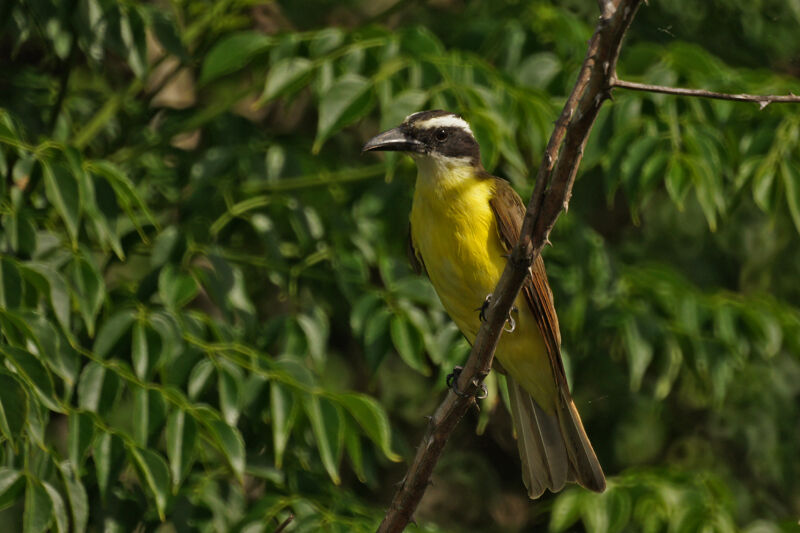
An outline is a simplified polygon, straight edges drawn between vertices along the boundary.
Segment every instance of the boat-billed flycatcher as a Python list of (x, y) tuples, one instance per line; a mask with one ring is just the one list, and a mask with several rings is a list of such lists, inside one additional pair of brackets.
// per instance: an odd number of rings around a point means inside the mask
[[(412, 262), (419, 272), (426, 272), (446, 310), (471, 344), (481, 324), (478, 309), (495, 287), (505, 266), (507, 254), (517, 241), (524, 214), (523, 202), (507, 182), (488, 174), (481, 165), (479, 147), (468, 124), (459, 115), (439, 110), (412, 113), (399, 127), (381, 133), (366, 143), (363, 151), (399, 151), (408, 153), (416, 160), (418, 171), (410, 218), (410, 254)], [(559, 326), (542, 258), (538, 256), (516, 302), (515, 328), (502, 334), (496, 353), (497, 369), (506, 374), (511, 407), (523, 469), (523, 479), (531, 499), (539, 497), (545, 490), (560, 491), (569, 480), (595, 491), (605, 490), (605, 478), (572, 399), (561, 360)]]

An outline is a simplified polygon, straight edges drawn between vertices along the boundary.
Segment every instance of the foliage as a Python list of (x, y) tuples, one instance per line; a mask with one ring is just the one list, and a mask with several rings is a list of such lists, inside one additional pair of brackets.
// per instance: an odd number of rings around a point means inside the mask
[[(0, 506), (3, 531), (173, 529), (179, 531), (270, 531), (292, 513), (289, 531), (374, 530), (428, 415), (444, 392), (444, 377), (468, 349), (427, 283), (410, 272), (403, 253), (414, 166), (403, 158), (359, 159), (359, 147), (368, 136), (425, 107), (463, 112), (481, 142), (483, 164), (529, 196), (532, 172), (585, 50), (597, 6), (583, 2), (439, 2), (430, 4), (307, 1), (135, 2), (27, 0), (0, 5), (0, 43), (11, 53), (0, 58), (0, 332)], [(490, 376), (490, 394), (480, 414), (464, 421), (418, 514), (420, 529), (513, 530), (544, 523), (557, 532), (580, 526), (589, 531), (793, 531), (800, 513), (800, 289), (795, 281), (800, 273), (800, 121), (795, 107), (758, 106), (618, 92), (595, 124), (569, 214), (561, 218), (545, 255), (561, 322), (567, 366), (581, 412), (611, 483), (603, 496), (573, 488), (529, 505), (524, 498), (508, 417), (501, 407), (502, 381)], [(639, 81), (753, 93), (797, 92), (797, 3), (714, 1), (696, 11), (696, 2), (651, 2), (634, 23), (620, 61), (621, 76)], [(703, 31), (703, 9), (727, 24)]]

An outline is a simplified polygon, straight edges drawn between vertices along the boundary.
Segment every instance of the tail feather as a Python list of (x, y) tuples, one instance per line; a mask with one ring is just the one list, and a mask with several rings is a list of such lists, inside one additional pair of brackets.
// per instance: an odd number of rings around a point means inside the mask
[(602, 492), (607, 488), (604, 474), (588, 437), (584, 429), (578, 412), (571, 398), (563, 394), (558, 407), (561, 430), (567, 444), (567, 452), (570, 457), (570, 465), (574, 472), (574, 480), (585, 488), (598, 492)]
[(523, 470), (523, 480), (531, 499), (539, 498), (546, 489), (556, 492), (562, 489), (566, 482), (576, 482), (589, 489), (600, 492), (605, 489), (605, 479), (598, 461), (584, 430), (576, 408), (568, 394), (559, 399), (552, 414), (548, 414), (530, 395), (527, 391), (512, 378), (507, 375), (510, 404)]

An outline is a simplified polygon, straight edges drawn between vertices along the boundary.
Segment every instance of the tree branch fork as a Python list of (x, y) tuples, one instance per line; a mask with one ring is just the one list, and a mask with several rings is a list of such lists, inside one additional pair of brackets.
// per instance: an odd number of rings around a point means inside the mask
[(448, 439), (457, 424), (475, 402), (475, 397), (491, 368), (494, 354), (507, 317), (536, 257), (540, 254), (560, 213), (567, 210), (575, 178), (591, 128), (603, 103), (611, 97), (611, 91), (615, 88), (758, 103), (762, 109), (771, 103), (800, 102), (800, 97), (793, 95), (729, 95), (708, 91), (657, 86), (619, 80), (616, 75), (616, 66), (623, 38), (643, 0), (598, 0), (601, 13), (576, 82), (556, 123), (537, 173), (534, 191), (527, 207), (518, 243), (513, 249), (485, 313), (486, 320), (482, 323), (464, 367), (456, 381), (456, 386), (464, 395), (457, 395), (451, 390), (430, 418), (426, 432), (405, 477), (401, 482), (379, 528), (378, 533), (400, 533), (410, 521), (430, 481), (431, 474)]

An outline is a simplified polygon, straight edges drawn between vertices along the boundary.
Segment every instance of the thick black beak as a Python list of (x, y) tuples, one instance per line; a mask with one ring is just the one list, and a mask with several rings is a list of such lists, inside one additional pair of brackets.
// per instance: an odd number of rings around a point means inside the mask
[(419, 141), (408, 136), (402, 132), (400, 128), (394, 128), (379, 134), (368, 141), (362, 148), (362, 152), (373, 151), (398, 151), (415, 152), (420, 153), (424, 151), (424, 144)]

